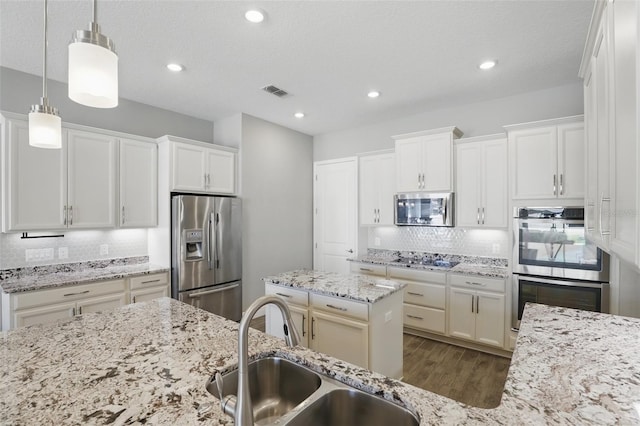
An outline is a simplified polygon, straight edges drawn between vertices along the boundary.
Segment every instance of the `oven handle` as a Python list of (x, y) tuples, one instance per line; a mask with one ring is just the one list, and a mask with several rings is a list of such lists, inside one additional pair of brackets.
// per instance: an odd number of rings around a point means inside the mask
[(599, 282), (590, 282), (582, 281), (578, 282), (553, 279), (549, 279), (543, 278), (536, 276), (531, 276), (515, 274), (518, 281), (523, 280), (531, 281), (533, 282), (547, 284), (576, 287), (591, 288), (595, 288), (602, 289), (606, 285), (609, 283)]

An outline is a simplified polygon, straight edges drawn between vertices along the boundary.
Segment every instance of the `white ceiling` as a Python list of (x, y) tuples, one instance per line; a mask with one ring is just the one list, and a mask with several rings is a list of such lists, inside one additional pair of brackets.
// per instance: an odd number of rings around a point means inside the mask
[[(103, 33), (114, 40), (119, 58), (120, 97), (213, 121), (241, 111), (309, 134), (315, 135), (433, 109), (577, 82), (577, 74), (594, 0), (356, 1), (230, 1), (102, 0), (98, 2), (98, 20)], [(0, 0), (0, 65), (41, 76), (42, 62), (42, 0)], [(49, 0), (49, 77), (66, 83), (68, 42), (74, 30), (86, 29), (91, 18), (91, 1)], [(244, 19), (245, 10), (257, 6), (266, 12), (268, 18), (261, 24), (251, 24)], [(291, 93), (282, 100), (259, 90), (271, 83)], [(498, 58), (498, 67), (488, 72), (476, 67), (485, 58)], [(169, 72), (164, 66), (169, 61), (179, 62), (187, 68), (180, 75)], [(383, 93), (373, 101), (365, 95), (372, 88)], [(302, 121), (293, 117), (295, 111), (304, 111), (307, 115)]]

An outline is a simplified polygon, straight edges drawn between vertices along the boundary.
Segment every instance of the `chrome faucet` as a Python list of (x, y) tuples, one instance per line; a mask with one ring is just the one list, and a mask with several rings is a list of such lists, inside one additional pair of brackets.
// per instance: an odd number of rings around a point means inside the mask
[(222, 408), (225, 413), (234, 417), (235, 426), (253, 426), (254, 423), (248, 376), (248, 331), (250, 323), (256, 312), (262, 307), (268, 304), (273, 304), (278, 307), (282, 315), (284, 322), (284, 330), (285, 340), (288, 346), (292, 347), (297, 345), (300, 339), (298, 332), (293, 324), (289, 308), (285, 301), (280, 297), (272, 295), (267, 295), (259, 298), (250, 305), (241, 320), (238, 331), (238, 385), (237, 398), (232, 395), (223, 398), (222, 389), (222, 376), (216, 372), (216, 383)]

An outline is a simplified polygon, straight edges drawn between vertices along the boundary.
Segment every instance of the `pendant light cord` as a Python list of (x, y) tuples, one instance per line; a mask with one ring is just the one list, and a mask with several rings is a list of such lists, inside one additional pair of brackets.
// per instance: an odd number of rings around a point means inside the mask
[(48, 24), (48, 4), (47, 0), (44, 0), (44, 33), (43, 64), (43, 99), (47, 99), (47, 44), (48, 36), (47, 38)]

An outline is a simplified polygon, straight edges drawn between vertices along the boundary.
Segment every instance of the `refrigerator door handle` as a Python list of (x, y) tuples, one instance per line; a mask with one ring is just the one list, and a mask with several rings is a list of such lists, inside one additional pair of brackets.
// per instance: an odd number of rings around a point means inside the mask
[(212, 237), (211, 237), (213, 229), (212, 218), (210, 214), (208, 222), (207, 243), (207, 255), (208, 267), (211, 271), (212, 267)]
[(220, 217), (219, 213), (215, 213), (215, 245), (214, 249), (215, 269), (219, 269), (220, 265), (220, 261), (219, 257), (218, 248), (219, 240), (218, 242), (219, 232), (220, 234), (219, 225)]

